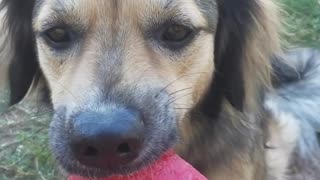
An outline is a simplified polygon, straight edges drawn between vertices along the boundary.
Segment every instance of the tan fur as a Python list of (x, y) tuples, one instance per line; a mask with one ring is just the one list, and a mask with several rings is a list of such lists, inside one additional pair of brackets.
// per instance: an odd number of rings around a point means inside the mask
[(266, 158), (268, 170), (268, 174), (269, 180), (286, 180), (289, 175), (289, 166), (291, 162), (292, 153), (296, 145), (298, 136), (299, 138), (300, 130), (295, 119), (290, 114), (281, 113), (273, 116), (277, 118), (276, 120), (272, 119), (270, 121), (269, 128), (269, 132), (270, 136), (266, 144), (267, 149), (266, 152)]
[(234, 162), (228, 167), (223, 167), (220, 169), (216, 169), (215, 171), (211, 172), (207, 172), (207, 176), (209, 180), (252, 180), (256, 180), (256, 177), (254, 177), (254, 171), (255, 169), (251, 163), (243, 163), (243, 160), (234, 160)]
[[(98, 86), (99, 82), (111, 81), (107, 75), (117, 76), (121, 80), (113, 82), (113, 86), (124, 88), (135, 87), (137, 91), (159, 84), (167, 88), (168, 93), (172, 94), (177, 113), (179, 128), (181, 136), (181, 142), (175, 149), (183, 155), (190, 140), (200, 134), (201, 125), (189, 123), (191, 120), (201, 122), (187, 112), (198, 103), (206, 91), (212, 79), (212, 75), (215, 70), (213, 59), (213, 48), (214, 36), (203, 30), (195, 42), (178, 56), (170, 56), (165, 49), (154, 48), (152, 42), (146, 42), (143, 36), (142, 28), (148, 26), (147, 22), (150, 17), (160, 21), (159, 18), (170, 17), (178, 10), (196, 26), (207, 30), (208, 23), (193, 0), (182, 0), (174, 1), (174, 10), (163, 9), (164, 1), (126, 0), (118, 1), (78, 0), (80, 1), (67, 0), (64, 4), (68, 14), (62, 19), (69, 23), (78, 23), (87, 28), (85, 37), (82, 41), (78, 50), (73, 50), (73, 57), (62, 54), (57, 55), (50, 51), (44, 42), (38, 40), (38, 50), (41, 67), (48, 81), (52, 95), (52, 102), (55, 107), (62, 105), (67, 106), (70, 111), (96, 100), (103, 90)], [(238, 112), (225, 101), (222, 110), (230, 120), (230, 130), (237, 129), (245, 134), (249, 131), (255, 131), (259, 137), (254, 137), (255, 142), (254, 147), (249, 147), (230, 154), (230, 160), (221, 163), (213, 162), (206, 164), (207, 168), (201, 169), (209, 179), (234, 180), (259, 180), (266, 176), (266, 160), (271, 168), (276, 167), (272, 163), (270, 152), (265, 156), (265, 150), (263, 146), (265, 142), (264, 131), (255, 126), (261, 122), (255, 119), (260, 113), (259, 104), (256, 100), (260, 91), (259, 87), (272, 89), (271, 84), (271, 72), (269, 59), (272, 53), (278, 51), (277, 22), (277, 12), (272, 11), (276, 9), (271, 1), (260, 1), (262, 11), (250, 30), (250, 36), (245, 45), (244, 57), (243, 68), (245, 84), (245, 113)], [(34, 21), (34, 29), (38, 31), (44, 30), (42, 25), (52, 16), (53, 0), (48, 0)], [(188, 160), (193, 163), (211, 158), (214, 159), (210, 146), (214, 143), (219, 143), (223, 146), (227, 146), (227, 142), (207, 142), (202, 149), (197, 149)], [(96, 68), (102, 68), (106, 74), (99, 74)], [(280, 169), (286, 165), (279, 163)], [(271, 134), (275, 133), (270, 125)], [(284, 172), (271, 172), (275, 174)]]
[(259, 102), (254, 102), (254, 97), (258, 96), (260, 89), (256, 89), (261, 85), (269, 90), (272, 90), (271, 79), (271, 74), (270, 57), (275, 53), (280, 52), (278, 33), (279, 26), (278, 21), (278, 14), (276, 5), (271, 1), (260, 1), (261, 7), (261, 11), (259, 11), (259, 19), (254, 18), (255, 21), (253, 26), (250, 29), (251, 37), (246, 41), (246, 46), (245, 59), (248, 60), (244, 62), (244, 69), (246, 92), (246, 104), (249, 109), (254, 112), (258, 110), (257, 108)]
[[(261, 138), (263, 136), (263, 132), (259, 132), (255, 147), (246, 147), (245, 150), (234, 147), (234, 153), (232, 149), (228, 154), (223, 154), (223, 148), (229, 144), (228, 140), (218, 138), (217, 141), (209, 142), (205, 141), (206, 137), (203, 137), (202, 148), (197, 147), (191, 148), (191, 152), (186, 153), (185, 151), (188, 143), (192, 142), (195, 137), (199, 136), (203, 136), (202, 132), (198, 131), (203, 129), (202, 125), (194, 123), (191, 124), (190, 121), (194, 121), (196, 119), (189, 119), (192, 117), (188, 117), (183, 120), (184, 124), (181, 127), (181, 144), (176, 145), (176, 151), (193, 164), (198, 165), (198, 163), (205, 162), (198, 167), (210, 180), (220, 179), (227, 180), (252, 180), (263, 179), (266, 175), (265, 158), (261, 156), (264, 152), (263, 142)], [(237, 129), (241, 131), (245, 130), (247, 132), (240, 132), (248, 139), (251, 135), (244, 135), (249, 131), (259, 131), (254, 119), (247, 120), (243, 114), (234, 110), (228, 102), (224, 102), (224, 113), (228, 114), (231, 121), (228, 125), (228, 127), (222, 127), (226, 130), (230, 130)], [(222, 148), (218, 150), (212, 148), (213, 144)], [(222, 154), (220, 155), (213, 155), (217, 151)], [(212, 135), (215, 130), (212, 128)], [(204, 121), (199, 119), (198, 121)], [(210, 133), (203, 133), (205, 134), (210, 134)], [(226, 155), (228, 157), (222, 157)]]
[[(276, 8), (272, 1), (261, 1), (262, 11), (259, 11), (260, 19), (255, 19), (255, 23), (250, 29), (250, 37), (247, 41), (244, 56), (244, 74), (246, 98), (245, 110), (248, 116), (242, 118), (252, 117), (251, 120), (246, 119), (240, 122), (239, 121), (243, 115), (237, 112), (227, 104), (225, 107), (226, 113), (233, 117), (239, 117), (237, 118), (229, 118), (237, 129), (242, 126), (246, 126), (249, 131), (250, 129), (259, 130), (253, 125), (257, 125), (254, 114), (259, 114), (259, 105), (261, 102), (256, 101), (256, 97), (259, 95), (260, 89), (257, 88), (263, 86), (269, 90), (272, 90), (271, 79), (271, 69), (269, 59), (272, 54), (279, 51), (278, 33), (277, 30), (278, 25)], [(205, 170), (207, 176), (211, 179), (242, 180), (251, 180), (262, 179), (266, 176), (265, 172), (267, 167), (262, 164), (266, 163), (269, 164), (269, 168), (271, 168), (271, 174), (276, 176), (283, 177), (283, 172), (287, 167), (287, 162), (281, 163), (274, 163), (270, 157), (279, 153), (286, 156), (282, 159), (285, 160), (290, 154), (293, 148), (284, 147), (273, 152), (267, 151), (267, 158), (261, 157), (261, 155), (265, 152), (262, 144), (265, 140), (261, 138), (257, 145), (251, 154), (246, 154), (249, 152), (239, 152), (234, 157), (235, 160), (223, 165), (217, 166), (215, 162)], [(188, 117), (182, 127), (182, 142), (191, 140), (194, 136), (198, 136), (200, 132), (197, 132), (197, 128), (202, 129), (194, 125), (188, 124)], [(211, 158), (210, 157), (209, 147), (205, 150), (195, 150), (194, 157), (187, 157), (191, 162), (195, 162)], [(184, 148), (179, 146), (176, 149), (183, 152)], [(260, 131), (262, 137), (264, 132)], [(275, 133), (272, 129), (270, 133)], [(288, 152), (285, 154), (284, 151)]]
[[(67, 102), (72, 106), (86, 103), (93, 93), (98, 93), (99, 89), (92, 89), (92, 84), (97, 76), (95, 70), (95, 66), (106, 66), (105, 63), (109, 61), (106, 49), (111, 47), (106, 47), (109, 41), (117, 41), (116, 37), (122, 38), (121, 35), (125, 33), (125, 39), (120, 39), (121, 43), (118, 48), (123, 51), (124, 57), (112, 61), (122, 61), (121, 66), (113, 68), (122, 68), (117, 71), (127, 72), (131, 73), (124, 73), (119, 86), (124, 86), (136, 84), (135, 86), (139, 87), (148, 86), (148, 84), (159, 83), (165, 85), (177, 80), (167, 89), (172, 93), (183, 89), (192, 88), (189, 90), (176, 93), (174, 97), (179, 98), (176, 102), (177, 107), (190, 108), (198, 102), (206, 88), (204, 85), (211, 80), (211, 75), (213, 70), (212, 53), (213, 49), (212, 44), (213, 40), (213, 36), (204, 31), (197, 41), (180, 57), (172, 59), (161, 52), (152, 48), (144, 41), (140, 26), (147, 26), (143, 20), (148, 17), (167, 16), (179, 9), (180, 13), (184, 14), (197, 26), (202, 27), (206, 27), (207, 23), (195, 4), (192, 0), (174, 2), (174, 10), (169, 10), (167, 15), (162, 8), (163, 1), (152, 1), (148, 2), (142, 1), (123, 1), (117, 2), (117, 12), (113, 8), (112, 1), (81, 1), (65, 3), (64, 6), (69, 14), (65, 17), (65, 21), (72, 23), (80, 23), (86, 27), (90, 27), (87, 33), (83, 43), (86, 47), (81, 47), (82, 51), (80, 56), (68, 57), (61, 55), (57, 57), (48, 50), (45, 44), (40, 41), (38, 43), (40, 64), (48, 80), (52, 93), (53, 104), (57, 106), (62, 102)], [(53, 6), (49, 3), (55, 1), (49, 1), (41, 10), (34, 23), (35, 30), (42, 30), (42, 24), (50, 18)], [(180, 98), (187, 93), (191, 93), (191, 95)], [(145, 8), (146, 5), (151, 8)]]

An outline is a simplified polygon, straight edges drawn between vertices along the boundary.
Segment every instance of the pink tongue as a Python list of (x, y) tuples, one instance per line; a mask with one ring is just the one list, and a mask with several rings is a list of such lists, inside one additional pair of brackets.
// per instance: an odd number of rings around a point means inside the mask
[[(135, 172), (127, 176), (115, 176), (98, 179), (99, 180), (208, 180), (189, 164), (182, 159), (172, 151), (169, 151), (161, 156), (161, 158), (155, 162), (137, 172)], [(67, 180), (98, 180), (94, 179), (81, 177), (71, 175)]]

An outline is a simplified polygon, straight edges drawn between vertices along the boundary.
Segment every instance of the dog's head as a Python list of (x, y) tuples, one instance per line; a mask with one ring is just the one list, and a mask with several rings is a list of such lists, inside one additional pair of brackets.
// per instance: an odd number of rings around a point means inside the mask
[[(3, 2), (8, 8), (8, 22), (15, 21), (10, 27), (12, 36), (16, 41), (16, 47), (26, 46), (34, 48), (38, 55), (26, 59), (38, 59), (42, 71), (48, 82), (55, 114), (50, 127), (50, 145), (54, 156), (62, 167), (70, 173), (99, 176), (117, 173), (126, 173), (141, 167), (175, 144), (179, 135), (186, 137), (185, 122), (190, 120), (189, 115), (193, 110), (213, 121), (219, 114), (222, 104), (226, 101), (239, 111), (256, 107), (248, 95), (256, 96), (260, 87), (268, 83), (267, 57), (272, 53), (271, 43), (261, 44), (269, 38), (273, 37), (268, 18), (265, 13), (269, 5), (259, 0), (110, 0), (26, 0), (22, 2), (15, 0), (8, 0)], [(16, 49), (15, 61), (22, 61), (25, 50)], [(28, 22), (23, 24), (14, 24), (19, 21)]]

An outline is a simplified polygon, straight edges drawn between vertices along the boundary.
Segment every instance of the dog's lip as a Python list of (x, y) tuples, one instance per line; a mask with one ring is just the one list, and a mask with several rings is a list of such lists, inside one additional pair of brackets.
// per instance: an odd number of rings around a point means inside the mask
[(70, 175), (75, 175), (79, 176), (88, 177), (88, 175), (92, 176), (92, 174), (96, 177), (98, 178), (116, 175), (127, 175), (134, 172), (139, 171), (140, 169), (145, 167), (145, 165), (149, 164), (150, 160), (145, 160), (144, 157), (143, 153), (140, 153), (138, 157), (136, 159), (129, 163), (122, 165), (116, 165), (106, 166), (103, 168), (97, 168), (89, 166), (83, 164), (79, 161), (74, 158), (73, 157), (73, 162), (70, 164), (76, 164), (76, 168), (72, 168), (70, 169), (62, 164), (60, 163), (62, 169), (63, 169)]
[(162, 150), (155, 154), (150, 154), (146, 153), (148, 152), (144, 147), (142, 151), (137, 158), (133, 161), (127, 164), (123, 165), (112, 166), (103, 168), (97, 168), (91, 167), (81, 164), (78, 160), (74, 159), (74, 163), (78, 165), (74, 167), (76, 168), (69, 169), (70, 170), (69, 172), (67, 167), (66, 169), (62, 167), (67, 173), (67, 174), (72, 175), (84, 177), (92, 177), (92, 175), (96, 178), (100, 178), (113, 176), (116, 175), (125, 176), (138, 171), (144, 168), (154, 161), (155, 159), (159, 158), (162, 154), (170, 149), (170, 147), (167, 148), (167, 150)]
[(140, 163), (140, 165), (137, 165), (133, 163), (132, 164), (128, 164), (124, 166), (116, 166), (101, 168), (95, 168), (82, 165), (81, 168), (79, 168), (76, 170), (67, 171), (67, 174), (70, 175), (74, 175), (84, 177), (90, 177), (95, 176), (93, 177), (99, 178), (115, 176), (125, 176), (138, 171), (143, 168), (150, 163), (144, 162), (146, 163)]
[(127, 175), (135, 171), (137, 170), (135, 169), (133, 164), (131, 165), (128, 164), (124, 166), (110, 166), (103, 168), (97, 168), (91, 167), (84, 165), (79, 162), (76, 162), (77, 166), (71, 169), (60, 164), (60, 167), (69, 175), (75, 175), (85, 177), (91, 177), (93, 176), (98, 178), (111, 176), (116, 175)]

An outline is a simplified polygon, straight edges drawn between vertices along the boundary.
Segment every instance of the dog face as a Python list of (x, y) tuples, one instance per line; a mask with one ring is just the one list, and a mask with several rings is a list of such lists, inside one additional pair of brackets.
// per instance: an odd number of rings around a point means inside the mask
[(214, 66), (214, 41), (218, 18), (216, 1), (184, 0), (111, 0), (107, 1), (97, 0), (64, 0), (44, 0), (37, 2), (34, 11), (33, 24), (40, 66), (48, 82), (55, 113), (50, 129), (50, 142), (53, 153), (61, 166), (69, 172), (89, 176), (98, 176), (129, 172), (143, 166), (175, 143), (179, 133), (179, 128), (183, 126), (184, 118), (194, 106), (198, 104), (206, 91), (213, 77)]

